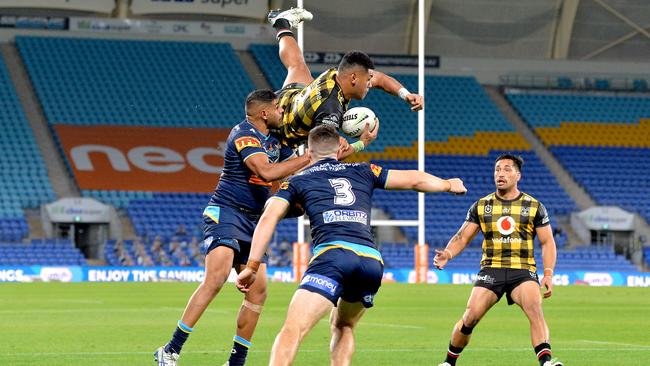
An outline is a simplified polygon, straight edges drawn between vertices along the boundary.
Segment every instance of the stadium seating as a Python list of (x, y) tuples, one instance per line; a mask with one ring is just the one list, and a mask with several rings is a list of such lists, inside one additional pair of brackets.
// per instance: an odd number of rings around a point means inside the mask
[[(215, 43), (113, 40), (30, 37), (18, 36), (16, 42), (46, 115), (49, 124), (164, 126), (183, 127), (230, 127), (242, 118), (242, 104), (245, 97), (254, 87), (229, 44)], [(156, 206), (157, 201), (168, 203), (161, 195), (154, 198), (154, 192), (95, 190), (83, 190), (81, 194), (112, 204), (118, 208), (128, 208), (131, 201), (136, 201), (135, 208), (129, 210), (138, 234), (154, 233), (169, 236), (182, 223), (193, 229), (200, 218), (200, 211), (183, 216), (172, 213), (163, 217), (166, 206)], [(170, 194), (173, 209), (183, 207), (185, 212), (190, 212), (192, 207), (197, 209), (207, 203), (206, 194), (200, 194), (199, 205), (192, 194), (183, 202), (183, 196)], [(156, 220), (149, 220), (145, 214), (152, 208), (157, 209)]]
[(568, 93), (564, 94), (553, 94), (541, 92), (533, 93), (520, 93), (513, 91), (506, 93), (506, 97), (526, 121), (535, 129), (542, 127), (560, 127), (562, 122), (574, 122), (628, 124), (637, 124), (640, 118), (650, 118), (650, 99), (646, 96), (606, 96), (591, 94)]
[[(116, 125), (203, 127), (228, 127), (241, 117), (241, 103), (245, 95), (253, 86), (229, 45), (185, 42), (154, 42), (28, 37), (17, 37), (17, 43), (49, 122), (53, 124)], [(500, 113), (475, 79), (470, 77), (428, 76), (427, 81), (427, 170), (439, 176), (461, 176), (466, 181), (471, 194), (461, 198), (444, 195), (430, 195), (427, 199), (427, 242), (437, 246), (445, 242), (463, 220), (470, 203), (494, 190), (491, 171), (494, 159), (499, 152), (513, 150), (522, 154), (527, 162), (521, 187), (545, 203), (552, 215), (565, 215), (576, 207), (523, 139)], [(190, 234), (200, 236), (200, 214), (209, 197), (203, 193), (188, 194), (112, 191), (82, 191), (84, 195), (112, 203), (119, 208), (126, 208), (138, 235), (150, 239), (157, 236), (169, 241), (182, 223)], [(415, 168), (417, 129), (417, 117), (400, 99), (373, 90), (361, 104), (376, 111), (382, 122), (380, 137), (357, 159), (375, 162), (388, 168)], [(402, 192), (378, 192), (373, 203), (397, 219), (414, 219), (417, 211), (416, 194)], [(276, 46), (254, 45), (249, 49), (273, 86), (280, 89), (285, 71), (278, 59)], [(296, 224), (294, 219), (282, 221), (276, 233), (277, 241), (295, 241)], [(409, 75), (395, 75), (408, 89), (417, 90), (417, 78)], [(416, 234), (413, 229), (405, 229), (405, 240), (416, 241)], [(219, 60), (218, 68), (203, 60)], [(125, 65), (123, 70), (114, 65)]]
[[(648, 171), (650, 164), (650, 97), (629, 95), (619, 96), (607, 96), (588, 94), (508, 93), (507, 98), (522, 116), (535, 130), (545, 144), (580, 185), (601, 205), (615, 205), (640, 214), (650, 221), (650, 198), (644, 188), (650, 186), (650, 178), (640, 172)], [(616, 186), (612, 185), (612, 177), (626, 177), (617, 181)]]
[[(204, 266), (203, 249), (199, 237), (187, 235), (177, 235), (165, 238), (159, 236), (141, 241), (134, 241), (130, 240), (120, 241), (110, 240), (105, 243), (104, 255), (108, 265), (115, 266)], [(291, 245), (287, 242), (275, 242), (270, 243), (268, 254), (268, 264), (275, 266), (291, 266)]]
[(230, 45), (222, 43), (110, 40), (69, 38), (17, 36), (16, 42), (49, 123), (55, 124), (164, 126), (187, 127), (229, 127), (242, 118), (242, 104), (245, 97), (254, 87)]
[(16, 242), (0, 243), (0, 266), (19, 266), (42, 265), (85, 265), (86, 262), (82, 253), (68, 240), (32, 240), (29, 244), (25, 244)]
[[(50, 125), (61, 124), (90, 125), (121, 125), (171, 127), (230, 127), (242, 118), (242, 104), (245, 97), (254, 87), (230, 45), (221, 43), (110, 40), (19, 36), (15, 40)], [(85, 191), (81, 194), (114, 204), (117, 208), (126, 208), (131, 200), (151, 198), (152, 192), (102, 191)]]
[[(557, 260), (556, 271), (598, 270), (615, 271), (637, 271), (636, 267), (623, 256), (615, 254), (612, 246), (604, 246), (588, 245), (578, 247), (573, 250), (559, 250)], [(387, 268), (413, 268), (414, 256), (413, 246), (396, 243), (383, 243), (381, 249), (385, 264)], [(470, 269), (478, 271), (482, 254), (480, 248), (469, 248), (448, 263), (447, 268), (452, 269)], [(541, 266), (542, 260), (540, 247), (536, 244), (535, 255), (536, 263)], [(429, 258), (435, 257), (434, 248), (430, 247)]]
[(24, 239), (28, 234), (28, 226), (23, 213), (23, 208), (37, 208), (42, 204), (53, 200), (54, 196), (41, 155), (12, 84), (3, 59), (0, 63), (0, 130), (0, 146), (2, 150), (0, 157), (0, 240), (18, 242)]
[(181, 224), (186, 229), (189, 235), (201, 236), (201, 220), (202, 213), (210, 198), (210, 195), (201, 193), (152, 193), (151, 198), (137, 199), (132, 199), (127, 210), (131, 219), (137, 234), (142, 237), (150, 237), (161, 236), (164, 238), (169, 238), (175, 235)]
[[(432, 155), (428, 156), (426, 170), (435, 175), (443, 177), (460, 176), (468, 189), (468, 194), (460, 197), (446, 194), (431, 194), (426, 196), (426, 239), (429, 244), (439, 247), (445, 244), (461, 225), (469, 208), (474, 201), (494, 191), (492, 169), (494, 161), (501, 151), (493, 151), (486, 156)], [(576, 206), (549, 171), (531, 151), (519, 151), (525, 162), (520, 189), (531, 194), (545, 204), (553, 220), (556, 215), (565, 215), (575, 210)], [(374, 198), (374, 205), (383, 209), (396, 219), (415, 219), (417, 215), (417, 193), (411, 192), (376, 191)], [(379, 160), (375, 162), (387, 168), (404, 169), (417, 169), (416, 162), (384, 161)], [(406, 237), (411, 242), (417, 241), (417, 228), (405, 228)], [(563, 246), (566, 238), (562, 235), (558, 242), (558, 246)], [(476, 238), (473, 245), (480, 245), (480, 238)], [(556, 226), (557, 221), (551, 221)]]

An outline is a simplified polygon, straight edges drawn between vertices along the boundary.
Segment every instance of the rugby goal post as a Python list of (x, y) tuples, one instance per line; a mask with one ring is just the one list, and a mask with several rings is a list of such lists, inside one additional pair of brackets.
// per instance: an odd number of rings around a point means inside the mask
[[(414, 264), (416, 283), (426, 283), (429, 265), (429, 255), (428, 246), (425, 242), (425, 193), (418, 193), (418, 220), (371, 220), (371, 226), (395, 226), (399, 227), (418, 226), (418, 241), (414, 249)], [(307, 222), (303, 216), (299, 216), (298, 221), (297, 236), (298, 242), (294, 244), (293, 264), (295, 281), (299, 282), (309, 261), (309, 246), (305, 240), (305, 226)], [(425, 41), (425, 0), (418, 0), (418, 94), (425, 96)], [(425, 108), (418, 112), (418, 171), (425, 171)], [(304, 36), (303, 25), (301, 22), (297, 29), (297, 41), (300, 49), (304, 51)], [(304, 0), (297, 0), (297, 7), (304, 8)]]

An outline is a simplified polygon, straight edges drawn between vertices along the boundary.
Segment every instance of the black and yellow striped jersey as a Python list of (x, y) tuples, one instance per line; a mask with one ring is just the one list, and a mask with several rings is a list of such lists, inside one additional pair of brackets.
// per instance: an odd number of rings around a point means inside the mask
[(543, 204), (533, 197), (522, 192), (517, 198), (512, 200), (503, 200), (497, 197), (495, 192), (478, 200), (472, 205), (467, 214), (466, 220), (479, 225), (484, 237), (482, 246), (483, 252), (481, 263), (481, 267), (500, 268), (525, 269), (536, 272), (536, 266), (534, 258), (534, 238), (536, 234), (535, 229), (549, 224), (549, 217)]
[(279, 104), (284, 110), (282, 125), (279, 132), (283, 144), (290, 147), (296, 147), (306, 141), (310, 130), (321, 124), (332, 124), (338, 129), (342, 120), (342, 116), (348, 108), (349, 101), (344, 98), (342, 91), (335, 78), (337, 71), (335, 67), (321, 74), (307, 86), (291, 83), (276, 93), (279, 95)]

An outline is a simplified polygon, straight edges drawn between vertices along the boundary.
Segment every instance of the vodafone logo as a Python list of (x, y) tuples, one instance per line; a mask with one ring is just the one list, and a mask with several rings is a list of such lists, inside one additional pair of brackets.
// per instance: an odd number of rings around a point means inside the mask
[(516, 225), (514, 219), (510, 216), (501, 216), (497, 221), (497, 228), (501, 235), (509, 235), (513, 233), (516, 227)]

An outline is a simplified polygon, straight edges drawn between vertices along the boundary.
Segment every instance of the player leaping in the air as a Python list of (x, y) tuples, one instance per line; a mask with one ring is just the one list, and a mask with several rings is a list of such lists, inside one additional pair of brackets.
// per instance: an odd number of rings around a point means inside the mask
[[(295, 147), (305, 142), (311, 129), (322, 124), (330, 124), (339, 129), (343, 115), (347, 110), (351, 99), (362, 100), (371, 87), (378, 88), (386, 92), (399, 97), (410, 104), (412, 111), (423, 109), (424, 101), (422, 96), (410, 92), (394, 78), (376, 70), (373, 62), (367, 54), (359, 51), (352, 51), (345, 54), (337, 67), (329, 69), (315, 79), (313, 78), (295, 38), (292, 29), (302, 22), (311, 20), (313, 16), (309, 11), (299, 8), (293, 8), (285, 11), (276, 10), (269, 12), (268, 19), (277, 32), (280, 59), (287, 70), (287, 75), (281, 90), (277, 92), (284, 115), (280, 130), (283, 144)], [(359, 140), (348, 147), (344, 144), (344, 151), (338, 158), (343, 158), (351, 153), (363, 150), (371, 141), (365, 133)]]

